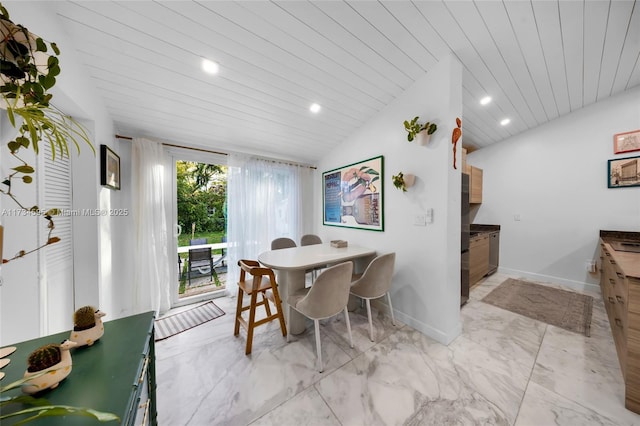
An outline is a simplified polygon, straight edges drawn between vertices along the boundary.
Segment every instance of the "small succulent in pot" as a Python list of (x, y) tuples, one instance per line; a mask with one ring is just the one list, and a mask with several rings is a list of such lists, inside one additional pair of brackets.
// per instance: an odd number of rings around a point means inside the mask
[(78, 345), (74, 342), (66, 340), (61, 344), (49, 344), (39, 347), (30, 354), (27, 361), (28, 366), (24, 376), (25, 381), (21, 385), (23, 393), (32, 394), (48, 389), (53, 389), (57, 387), (59, 383), (69, 375), (72, 369), (72, 360), (69, 350)]
[(84, 306), (75, 311), (74, 316), (74, 331), (80, 331), (85, 330), (94, 326), (96, 322), (95, 315), (96, 309), (91, 306)]
[(410, 121), (405, 120), (404, 125), (405, 129), (408, 133), (407, 139), (411, 143), (417, 136), (417, 135), (423, 131), (426, 131), (427, 135), (433, 134), (437, 129), (437, 125), (434, 123), (428, 122), (421, 124), (418, 122), (419, 118), (417, 116)]
[(48, 344), (35, 349), (29, 356), (27, 362), (28, 366), (27, 371), (31, 373), (41, 371), (54, 365), (59, 363), (61, 360), (61, 350), (59, 344)]
[(74, 316), (74, 327), (70, 335), (69, 340), (76, 342), (79, 346), (92, 345), (104, 335), (104, 325), (101, 318), (107, 314), (91, 306), (84, 306), (75, 311)]

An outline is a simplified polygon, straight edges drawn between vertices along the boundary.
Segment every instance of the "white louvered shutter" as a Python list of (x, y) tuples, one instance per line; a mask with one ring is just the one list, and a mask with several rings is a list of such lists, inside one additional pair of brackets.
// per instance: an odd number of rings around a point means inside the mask
[[(72, 226), (73, 214), (72, 195), (71, 162), (69, 156), (61, 157), (57, 151), (54, 161), (51, 155), (51, 147), (46, 142), (41, 145), (41, 166), (44, 173), (39, 173), (38, 180), (40, 188), (39, 207), (43, 210), (54, 208), (60, 209), (64, 213), (53, 217), (55, 228), (52, 235), (58, 237), (62, 240), (41, 250), (40, 265), (41, 288), (43, 292), (44, 312), (43, 318), (47, 321), (43, 326), (48, 334), (63, 331), (71, 328), (74, 309), (73, 253), (72, 240)], [(40, 239), (42, 243), (46, 242), (48, 233), (47, 222), (43, 217), (41, 221), (41, 233)]]

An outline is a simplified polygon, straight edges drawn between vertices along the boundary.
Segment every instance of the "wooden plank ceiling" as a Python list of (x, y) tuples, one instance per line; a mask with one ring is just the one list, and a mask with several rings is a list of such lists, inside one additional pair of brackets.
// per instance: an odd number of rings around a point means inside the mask
[[(640, 84), (640, 5), (633, 1), (504, 1), (191, 1), (54, 2), (59, 21), (68, 32), (120, 133), (194, 146), (261, 154), (313, 163), (344, 140), (451, 51), (463, 64), (463, 117), (464, 145), (479, 149)], [(208, 58), (220, 63), (220, 73), (214, 77), (201, 72), (201, 58)], [(315, 101), (323, 107), (319, 114), (309, 113), (309, 105)], [(487, 94), (494, 100), (484, 107), (478, 103)], [(504, 118), (511, 118), (508, 126), (498, 124)]]

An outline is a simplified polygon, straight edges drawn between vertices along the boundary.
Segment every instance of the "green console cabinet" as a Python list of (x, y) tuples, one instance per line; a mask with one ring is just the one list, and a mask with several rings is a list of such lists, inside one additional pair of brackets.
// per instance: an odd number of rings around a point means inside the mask
[[(54, 389), (46, 390), (33, 396), (46, 398), (51, 404), (83, 407), (116, 414), (120, 417), (122, 425), (157, 425), (155, 362), (154, 343), (154, 311), (110, 321), (104, 323), (105, 331), (103, 337), (92, 345), (71, 349), (72, 363), (72, 372)], [(2, 370), (6, 375), (1, 384), (6, 385), (22, 378), (27, 366), (27, 358), (34, 349), (49, 343), (60, 343), (69, 337), (69, 331), (14, 344), (18, 349), (6, 358), (12, 360), (10, 364)], [(116, 422), (101, 423), (94, 419), (81, 416), (44, 417), (29, 423), (35, 425), (115, 425)], [(15, 404), (2, 408), (2, 415), (28, 407)], [(21, 416), (2, 420), (3, 425), (13, 425), (25, 417)], [(3, 396), (12, 396), (21, 394), (21, 389), (14, 389), (3, 394)]]

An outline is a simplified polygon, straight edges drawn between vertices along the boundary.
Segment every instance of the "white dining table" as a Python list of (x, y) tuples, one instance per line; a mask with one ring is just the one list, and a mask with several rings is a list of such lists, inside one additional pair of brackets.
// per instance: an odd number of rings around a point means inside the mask
[[(362, 270), (376, 255), (376, 250), (355, 245), (339, 248), (332, 247), (329, 243), (317, 244), (269, 251), (261, 253), (258, 257), (258, 262), (276, 271), (279, 291), (286, 317), (288, 295), (293, 293), (305, 287), (305, 272), (315, 267), (341, 263), (347, 261), (354, 261), (354, 272)], [(291, 310), (290, 315), (286, 320), (288, 331), (293, 334), (299, 334), (305, 331), (305, 317), (295, 310)]]

